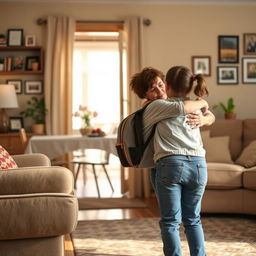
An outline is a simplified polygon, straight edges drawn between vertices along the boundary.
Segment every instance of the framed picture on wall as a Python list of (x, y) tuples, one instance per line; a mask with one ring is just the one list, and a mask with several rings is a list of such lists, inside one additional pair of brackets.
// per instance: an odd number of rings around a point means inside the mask
[(22, 94), (22, 80), (7, 80), (7, 82), (6, 80), (7, 84), (11, 84), (14, 85), (16, 93), (17, 94)]
[(220, 35), (218, 38), (218, 62), (221, 63), (239, 63), (239, 37), (237, 36), (228, 36)]
[(22, 128), (24, 128), (23, 119), (22, 117), (10, 117), (9, 119), (10, 127), (10, 131), (13, 132), (20, 132), (18, 131)]
[(248, 84), (256, 84), (256, 58), (244, 57), (242, 60), (242, 71), (243, 83)]
[(238, 84), (238, 67), (236, 66), (218, 66), (217, 69), (217, 84), (222, 85), (234, 85)]
[(8, 46), (22, 46), (23, 42), (23, 29), (8, 29)]
[(25, 81), (25, 94), (42, 94), (43, 92), (43, 81), (39, 80), (33, 80), (35, 81), (30, 80), (29, 81)]
[(201, 74), (205, 76), (210, 76), (211, 74), (211, 57), (209, 56), (192, 56), (192, 72), (195, 74)]
[(256, 55), (256, 33), (245, 33), (244, 35), (243, 33), (244, 49), (244, 54), (247, 55)]

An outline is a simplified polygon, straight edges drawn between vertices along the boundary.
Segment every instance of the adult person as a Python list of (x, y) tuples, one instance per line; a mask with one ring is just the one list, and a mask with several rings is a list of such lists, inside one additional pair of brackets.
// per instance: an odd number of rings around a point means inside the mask
[[(166, 89), (164, 81), (165, 81), (165, 77), (162, 72), (154, 68), (150, 67), (146, 67), (140, 72), (134, 74), (130, 82), (130, 87), (138, 97), (145, 100), (144, 105), (152, 101), (159, 99), (167, 99)], [(192, 112), (198, 109), (197, 107), (198, 102), (193, 101), (187, 102), (186, 100), (187, 107), (193, 106), (190, 112), (190, 114), (187, 121), (193, 128), (197, 128), (206, 125), (210, 125), (215, 120), (214, 115), (210, 111), (206, 112), (202, 115), (201, 114), (193, 113)], [(153, 189), (155, 190), (155, 181), (156, 169), (152, 168), (150, 172), (150, 178)], [(166, 118), (170, 117), (169, 109), (169, 105), (167, 105), (166, 108), (167, 111), (163, 117)], [(149, 134), (151, 126), (149, 124), (146, 133), (146, 138)], [(153, 123), (158, 122), (152, 119)], [(158, 111), (156, 111), (156, 116), (158, 116)], [(161, 118), (157, 120), (159, 121), (162, 119)], [(175, 109), (177, 106), (174, 106)], [(179, 113), (175, 113), (178, 115)]]
[[(188, 96), (193, 90), (196, 96), (201, 97), (209, 94), (204, 80), (202, 74), (194, 75), (188, 68), (181, 66), (175, 66), (168, 71), (166, 77), (166, 90), (169, 100), (156, 100), (149, 105), (144, 113), (145, 134), (149, 131), (153, 119), (159, 119), (163, 114), (163, 106), (170, 104), (171, 108), (174, 109), (173, 104), (180, 104), (182, 114), (163, 120), (157, 123), (154, 139), (154, 160), (156, 163), (156, 170), (155, 187), (159, 205), (161, 218), (160, 223), (164, 254), (167, 256), (182, 256), (179, 232), (179, 225), (183, 222), (191, 256), (205, 256), (204, 234), (200, 218), (201, 202), (207, 181), (207, 170), (205, 158), (205, 151), (203, 147), (199, 128), (193, 129), (187, 123), (187, 113), (189, 113), (185, 103), (189, 100)], [(197, 101), (203, 104), (197, 108), (204, 112), (208, 109), (208, 105), (201, 100)], [(156, 118), (155, 114), (158, 109), (162, 110)], [(173, 109), (172, 113), (176, 112)]]

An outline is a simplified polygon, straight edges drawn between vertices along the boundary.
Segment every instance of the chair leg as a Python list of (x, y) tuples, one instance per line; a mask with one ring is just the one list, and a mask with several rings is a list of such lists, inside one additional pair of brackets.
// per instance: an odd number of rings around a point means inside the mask
[(95, 181), (98, 194), (99, 199), (100, 197), (100, 193), (98, 183), (96, 172), (94, 163), (92, 166), (93, 170), (94, 177)]
[(81, 164), (78, 164), (78, 167), (75, 175), (74, 186), (75, 190), (76, 188), (76, 183), (78, 176), (80, 170)]
[(114, 189), (108, 174), (106, 168), (104, 164), (102, 164), (104, 171), (107, 177), (109, 183), (112, 190), (113, 193), (114, 191)]

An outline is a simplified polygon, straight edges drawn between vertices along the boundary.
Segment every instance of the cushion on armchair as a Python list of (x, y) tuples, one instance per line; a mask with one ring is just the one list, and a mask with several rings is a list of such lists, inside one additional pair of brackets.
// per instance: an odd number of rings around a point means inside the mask
[(3, 169), (13, 169), (18, 168), (18, 167), (15, 161), (14, 160), (4, 148), (0, 145), (0, 170)]
[(248, 168), (251, 167), (256, 166), (256, 140), (254, 140), (245, 148), (244, 149), (241, 154), (235, 162), (235, 163), (243, 166)]

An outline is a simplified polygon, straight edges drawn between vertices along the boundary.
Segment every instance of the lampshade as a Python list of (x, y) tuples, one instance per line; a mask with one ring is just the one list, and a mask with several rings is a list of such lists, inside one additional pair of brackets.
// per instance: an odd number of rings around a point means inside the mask
[(18, 103), (16, 94), (14, 85), (8, 84), (0, 84), (0, 108), (16, 108), (18, 107)]
[(17, 108), (18, 106), (17, 98), (14, 85), (9, 84), (5, 84), (1, 85), (0, 83), (0, 132), (2, 133), (4, 132), (5, 133), (9, 131), (9, 119), (7, 114), (5, 110), (7, 108)]

